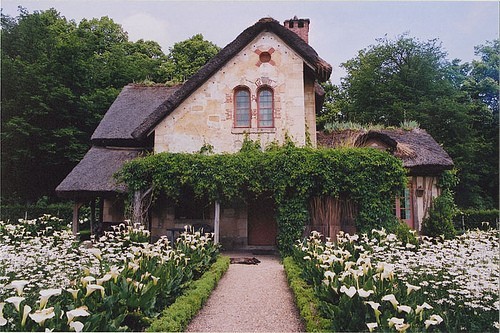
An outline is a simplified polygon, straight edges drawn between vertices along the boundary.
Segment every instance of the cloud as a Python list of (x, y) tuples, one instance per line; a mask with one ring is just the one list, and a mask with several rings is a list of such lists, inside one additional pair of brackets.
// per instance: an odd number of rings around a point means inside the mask
[(124, 30), (128, 32), (129, 40), (136, 41), (140, 39), (156, 41), (161, 45), (164, 52), (167, 52), (172, 41), (169, 40), (168, 25), (166, 20), (158, 19), (148, 13), (141, 12), (125, 17), (120, 23)]

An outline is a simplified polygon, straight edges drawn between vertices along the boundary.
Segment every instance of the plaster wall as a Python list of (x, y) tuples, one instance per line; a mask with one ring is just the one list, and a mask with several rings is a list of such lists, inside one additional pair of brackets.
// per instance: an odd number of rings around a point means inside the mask
[[(205, 144), (212, 145), (215, 153), (228, 152), (237, 152), (240, 148), (247, 132), (251, 140), (260, 141), (262, 148), (274, 141), (283, 144), (286, 134), (299, 146), (306, 145), (308, 138), (315, 146), (315, 120), (314, 79), (304, 74), (304, 60), (274, 34), (264, 31), (227, 63), (183, 102), (155, 128), (155, 153), (166, 151), (173, 152), (196, 152)], [(234, 128), (234, 88), (242, 86), (248, 87), (251, 94), (251, 107), (252, 113), (251, 128)], [(274, 92), (274, 128), (257, 128), (257, 90), (263, 86), (271, 87)], [(258, 55), (263, 52), (271, 53), (271, 61), (262, 63)]]

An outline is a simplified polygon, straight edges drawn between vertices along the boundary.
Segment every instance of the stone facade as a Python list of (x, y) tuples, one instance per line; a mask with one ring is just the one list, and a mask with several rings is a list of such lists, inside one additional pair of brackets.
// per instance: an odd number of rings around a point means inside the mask
[[(246, 134), (252, 140), (260, 142), (262, 147), (274, 142), (283, 143), (287, 134), (299, 147), (305, 145), (309, 139), (315, 145), (315, 103), (314, 78), (306, 73), (303, 59), (274, 34), (269, 32), (264, 32), (259, 35), (190, 96), (155, 128), (155, 140), (154, 149), (155, 153), (166, 151), (171, 152), (197, 152), (205, 144), (211, 145), (216, 153), (239, 151)], [(251, 94), (251, 107), (252, 113), (251, 128), (238, 128), (234, 126), (234, 90), (239, 87), (247, 87)], [(270, 87), (274, 94), (274, 128), (259, 128), (257, 124), (257, 90), (262, 87)], [(265, 51), (272, 56), (263, 63), (260, 55)]]

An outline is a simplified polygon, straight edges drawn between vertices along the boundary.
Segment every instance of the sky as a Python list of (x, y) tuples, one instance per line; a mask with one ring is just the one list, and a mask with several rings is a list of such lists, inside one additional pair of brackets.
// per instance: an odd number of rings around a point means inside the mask
[(27, 8), (29, 12), (54, 8), (63, 16), (78, 23), (84, 18), (88, 19), (108, 16), (123, 27), (132, 42), (140, 39), (157, 41), (165, 53), (176, 43), (187, 39), (198, 33), (203, 34), (204, 38), (222, 47), (234, 40), (242, 31), (264, 17), (272, 17), (281, 22), (294, 17), (310, 19), (309, 43), (323, 59), (333, 66), (332, 81), (337, 84), (346, 73), (340, 68), (340, 64), (357, 56), (358, 51), (376, 43), (376, 39), (386, 36), (392, 40), (405, 33), (422, 41), (436, 38), (440, 41), (450, 60), (457, 58), (467, 63), (474, 59), (474, 46), (499, 38), (499, 17), (500, 3), (496, 1), (295, 1), (200, 1), (101, 0), (1, 0), (2, 13), (6, 15), (17, 16), (19, 6)]

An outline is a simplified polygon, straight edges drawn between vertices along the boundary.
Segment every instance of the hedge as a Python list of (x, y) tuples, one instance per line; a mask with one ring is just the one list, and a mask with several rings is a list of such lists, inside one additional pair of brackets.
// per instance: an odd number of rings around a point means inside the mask
[(44, 204), (22, 205), (0, 205), (0, 220), (5, 221), (9, 220), (12, 221), (16, 221), (21, 218), (34, 219), (44, 215), (45, 214), (49, 214), (57, 217), (62, 219), (68, 223), (72, 221), (73, 207), (72, 203), (58, 203), (54, 204)]
[(287, 276), (288, 282), (295, 296), (295, 300), (301, 316), (304, 320), (307, 332), (320, 332), (331, 331), (331, 325), (330, 321), (319, 314), (319, 301), (314, 293), (313, 287), (307, 284), (300, 276), (301, 270), (299, 266), (295, 262), (292, 257), (286, 257), (283, 261), (285, 271)]
[[(490, 228), (497, 228), (497, 222), (499, 218), (500, 210), (478, 210), (470, 209), (462, 211), (462, 214), (457, 214), (454, 219), (454, 224), (457, 229), (475, 229), (486, 230)], [(461, 221), (463, 216), (463, 222)]]
[(203, 274), (201, 278), (193, 282), (182, 296), (178, 297), (175, 302), (163, 311), (158, 318), (153, 321), (147, 331), (152, 332), (164, 331), (169, 332), (175, 332), (184, 331), (189, 323), (203, 306), (220, 279), (229, 267), (230, 262), (229, 257), (224, 256), (220, 256), (217, 260), (207, 272)]

